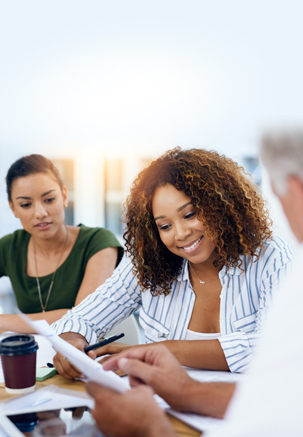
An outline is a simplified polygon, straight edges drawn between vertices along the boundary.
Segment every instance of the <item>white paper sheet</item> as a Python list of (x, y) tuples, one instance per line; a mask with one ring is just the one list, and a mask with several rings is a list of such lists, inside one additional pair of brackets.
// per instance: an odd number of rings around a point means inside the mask
[(245, 378), (245, 374), (235, 373), (224, 371), (204, 370), (196, 369), (185, 367), (185, 371), (186, 370), (190, 377), (200, 382), (226, 382), (233, 383), (241, 381)]
[(53, 346), (55, 350), (64, 356), (83, 373), (87, 380), (96, 382), (113, 389), (119, 392), (123, 392), (130, 388), (126, 381), (121, 378), (113, 372), (109, 371), (104, 371), (102, 365), (96, 361), (93, 360), (84, 353), (77, 349), (69, 343), (60, 338), (45, 320), (32, 321), (31, 319), (23, 314), (20, 314), (23, 320), (31, 326), (33, 330), (47, 338)]
[(0, 414), (0, 437), (24, 437), (24, 434), (19, 431), (17, 427), (5, 416)]
[(51, 385), (33, 391), (33, 392), (11, 398), (8, 399), (0, 403), (0, 414), (10, 415), (33, 412), (44, 411), (66, 408), (73, 408), (82, 406), (86, 406), (93, 410), (94, 406), (94, 401), (87, 393), (65, 389), (52, 385)]

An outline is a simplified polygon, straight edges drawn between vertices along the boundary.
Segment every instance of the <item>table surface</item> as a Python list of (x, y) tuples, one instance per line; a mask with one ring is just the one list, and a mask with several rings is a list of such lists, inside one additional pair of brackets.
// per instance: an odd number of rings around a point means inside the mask
[[(36, 383), (36, 388), (39, 388), (47, 386), (51, 384), (57, 385), (63, 388), (85, 392), (85, 386), (84, 382), (80, 381), (68, 380), (59, 375), (55, 375), (55, 376), (44, 381)], [(202, 432), (198, 432), (176, 418), (172, 417), (173, 416), (168, 415), (170, 421), (171, 421), (172, 425), (176, 432), (180, 436), (189, 437), (200, 436)], [(7, 393), (4, 387), (4, 383), (0, 383), (0, 401), (7, 399), (14, 396)]]

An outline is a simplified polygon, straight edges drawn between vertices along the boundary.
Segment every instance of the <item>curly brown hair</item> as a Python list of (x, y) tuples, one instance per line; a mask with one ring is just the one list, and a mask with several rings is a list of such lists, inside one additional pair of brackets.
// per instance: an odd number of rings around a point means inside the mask
[(205, 224), (207, 234), (211, 237), (218, 253), (218, 257), (215, 262), (215, 266), (224, 265), (231, 267), (241, 266), (242, 262), (240, 258), (241, 254), (258, 257), (258, 247), (266, 240), (272, 237), (271, 225), (268, 210), (257, 186), (250, 181), (245, 170), (232, 160), (214, 151), (199, 149), (182, 150), (178, 147), (168, 151), (153, 162), (138, 175), (132, 185), (130, 193), (124, 206), (124, 221), (127, 227), (124, 235), (126, 250), (133, 262), (133, 273), (137, 276), (139, 285), (144, 290), (149, 290), (155, 296), (161, 294), (166, 295), (170, 293), (172, 283), (177, 277), (182, 269), (183, 259), (169, 251), (162, 242), (152, 213), (152, 201), (156, 189), (170, 183), (178, 190), (182, 191), (190, 198), (199, 219)]

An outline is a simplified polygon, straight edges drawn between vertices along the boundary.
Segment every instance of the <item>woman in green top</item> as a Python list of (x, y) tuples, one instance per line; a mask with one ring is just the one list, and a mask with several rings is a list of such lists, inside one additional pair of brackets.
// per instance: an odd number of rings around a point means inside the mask
[[(8, 276), (11, 281), (19, 309), (30, 316), (33, 320), (44, 319), (51, 323), (62, 317), (68, 310), (79, 303), (110, 277), (123, 256), (123, 250), (117, 239), (110, 231), (100, 228), (89, 228), (83, 225), (75, 226), (65, 226), (65, 209), (68, 202), (67, 190), (57, 169), (51, 161), (41, 155), (30, 155), (17, 160), (10, 168), (6, 177), (7, 192), (10, 207), (14, 215), (19, 218), (23, 228), (0, 239), (0, 276)], [(29, 327), (16, 315), (0, 315), (0, 330), (11, 330), (19, 332), (30, 332)]]

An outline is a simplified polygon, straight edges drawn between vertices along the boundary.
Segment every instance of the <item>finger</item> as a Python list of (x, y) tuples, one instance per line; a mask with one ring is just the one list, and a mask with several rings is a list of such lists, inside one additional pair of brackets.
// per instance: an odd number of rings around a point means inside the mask
[(85, 384), (85, 386), (86, 390), (91, 397), (95, 398), (99, 390), (101, 390), (102, 386), (100, 384), (93, 382), (90, 381)]
[(70, 364), (69, 360), (66, 358), (63, 359), (63, 364), (62, 364), (65, 371), (69, 373), (68, 374), (74, 378), (84, 377), (81, 371), (75, 366), (71, 363)]
[(118, 360), (118, 367), (126, 373), (148, 384), (150, 383), (151, 379), (151, 375), (155, 374), (154, 373), (154, 367), (139, 360), (122, 357)]
[(121, 377), (126, 375), (126, 374), (123, 370), (119, 369), (114, 372), (115, 373), (119, 376)]
[[(125, 376), (126, 374), (122, 369), (118, 369), (118, 368), (113, 371), (119, 376)], [(104, 363), (110, 359), (111, 359), (111, 356), (106, 356), (104, 357), (100, 360), (98, 362), (103, 365)]]
[(98, 357), (96, 356), (98, 356), (96, 351), (94, 350), (92, 350), (88, 352), (87, 355), (94, 360)]
[(64, 357), (60, 354), (57, 354), (54, 358), (54, 365), (59, 374), (66, 378), (67, 379), (73, 379), (78, 378), (82, 376), (78, 369), (74, 366)]
[(132, 388), (134, 388), (142, 385), (146, 385), (145, 382), (140, 379), (133, 376), (129, 375), (129, 383)]
[(110, 359), (111, 359), (111, 356), (107, 355), (108, 356), (105, 356), (99, 360), (98, 361), (99, 363), (103, 365), (104, 363)]
[(149, 346), (138, 346), (136, 347), (132, 347), (112, 357), (110, 357), (104, 366), (104, 370), (116, 370), (119, 366), (118, 367), (118, 362), (121, 357), (130, 358), (134, 358), (145, 362), (145, 358), (146, 354), (150, 348)]
[[(114, 371), (118, 369), (118, 361), (121, 356), (120, 354), (116, 354), (116, 355), (105, 357), (104, 357), (98, 362), (102, 363), (103, 367), (103, 369), (107, 371), (111, 370)], [(121, 355), (124, 356), (124, 354)]]
[(115, 345), (107, 345), (100, 348), (96, 349), (97, 356), (110, 355), (119, 353), (125, 350), (127, 346)]
[(106, 387), (94, 382), (90, 381), (91, 382), (86, 383), (85, 387), (90, 396), (91, 396), (95, 399), (98, 399), (98, 403), (109, 402), (111, 398), (115, 395), (116, 392)]

